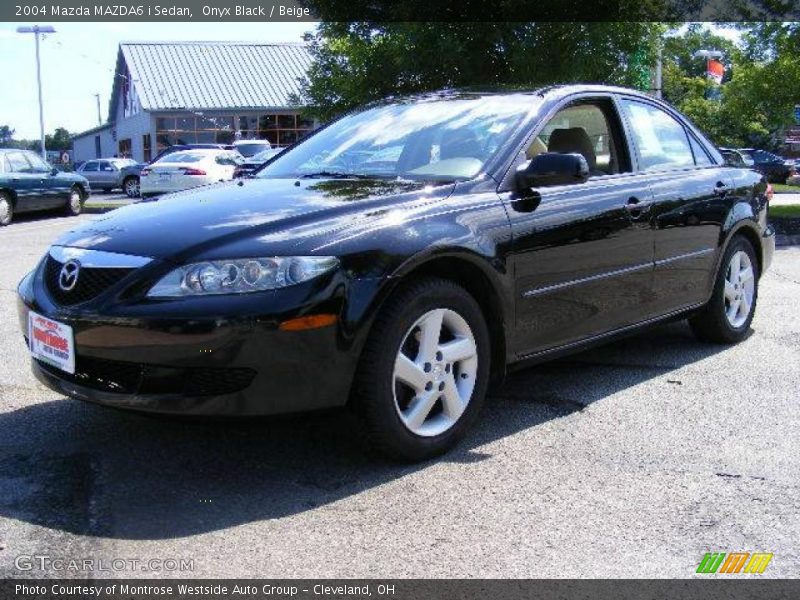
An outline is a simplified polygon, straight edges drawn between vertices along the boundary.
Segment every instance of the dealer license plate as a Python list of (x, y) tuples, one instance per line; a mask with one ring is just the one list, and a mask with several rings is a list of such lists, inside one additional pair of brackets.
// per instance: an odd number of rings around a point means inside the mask
[(71, 374), (75, 374), (75, 353), (72, 327), (31, 311), (28, 315), (29, 348), (33, 357)]

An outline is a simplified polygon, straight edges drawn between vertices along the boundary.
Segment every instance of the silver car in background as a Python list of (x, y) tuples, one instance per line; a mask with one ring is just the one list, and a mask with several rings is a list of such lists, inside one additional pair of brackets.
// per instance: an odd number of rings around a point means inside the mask
[(105, 192), (109, 192), (115, 189), (120, 189), (125, 191), (126, 179), (130, 175), (129, 168), (137, 165), (136, 161), (131, 159), (117, 158), (105, 158), (86, 161), (76, 169), (76, 172), (87, 179), (94, 190), (101, 190)]

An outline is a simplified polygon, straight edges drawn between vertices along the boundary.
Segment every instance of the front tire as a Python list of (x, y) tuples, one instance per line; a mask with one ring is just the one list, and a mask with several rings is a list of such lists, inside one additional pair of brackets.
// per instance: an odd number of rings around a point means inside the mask
[(465, 289), (447, 280), (427, 278), (405, 286), (390, 299), (377, 318), (364, 349), (354, 384), (352, 403), (364, 440), (371, 449), (393, 459), (408, 461), (424, 460), (447, 451), (461, 439), (480, 411), (488, 385), (490, 352), (489, 333), (479, 305)]
[(65, 210), (67, 216), (77, 216), (81, 214), (83, 205), (83, 195), (81, 191), (78, 187), (73, 187), (70, 191), (68, 201)]
[(752, 244), (742, 236), (736, 236), (729, 245), (723, 258), (716, 280), (712, 297), (704, 309), (689, 320), (692, 330), (701, 341), (720, 344), (732, 344), (743, 340), (746, 336), (755, 313), (758, 295), (759, 267)]
[(13, 219), (13, 203), (10, 196), (5, 192), (0, 192), (0, 226), (5, 226), (10, 224)]

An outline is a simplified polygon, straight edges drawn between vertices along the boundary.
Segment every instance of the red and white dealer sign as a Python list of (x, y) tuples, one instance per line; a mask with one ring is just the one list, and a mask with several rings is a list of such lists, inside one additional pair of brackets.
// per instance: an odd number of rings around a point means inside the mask
[(31, 311), (28, 316), (28, 326), (30, 350), (33, 357), (43, 361), (71, 374), (75, 373), (75, 358), (73, 332), (70, 326), (53, 320)]

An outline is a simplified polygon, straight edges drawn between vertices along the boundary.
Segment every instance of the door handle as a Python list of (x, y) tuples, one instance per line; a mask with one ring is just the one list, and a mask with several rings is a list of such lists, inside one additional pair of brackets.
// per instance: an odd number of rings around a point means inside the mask
[(637, 219), (649, 211), (650, 205), (645, 203), (643, 205), (641, 198), (634, 196), (628, 198), (626, 204), (626, 208), (629, 214), (633, 219)]
[(719, 196), (723, 196), (727, 194), (730, 190), (729, 186), (722, 181), (718, 181), (714, 189), (714, 194)]

